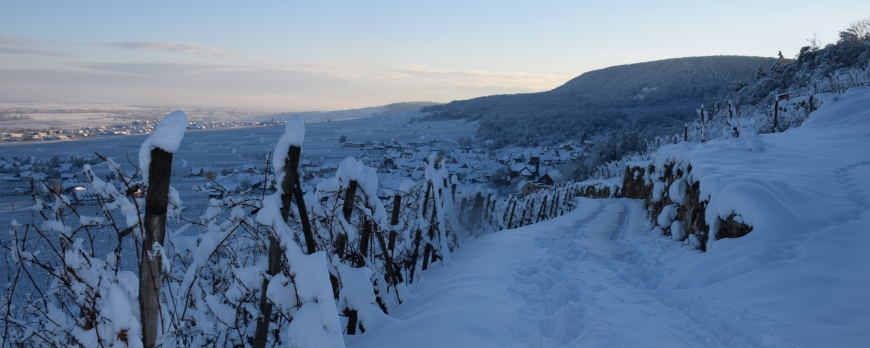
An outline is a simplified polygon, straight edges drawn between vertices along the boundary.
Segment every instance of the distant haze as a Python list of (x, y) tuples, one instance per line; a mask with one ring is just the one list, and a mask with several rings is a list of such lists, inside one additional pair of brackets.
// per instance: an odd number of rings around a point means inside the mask
[(754, 1), (708, 2), (686, 1), (644, 2), (617, 1), (607, 2), (567, 1), (537, 2), (503, 1), (458, 1), (416, 2), (392, 1), (268, 2), (76, 2), (59, 1), (7, 2), (0, 13), (0, 101), (65, 101), (225, 107), (265, 108), (284, 111), (339, 110), (418, 100), (440, 102), (497, 94), (538, 92), (552, 89), (587, 71), (623, 64), (689, 56), (734, 55), (773, 57), (781, 50), (789, 58), (815, 34), (822, 45), (836, 41), (838, 32), (851, 22), (870, 16), (870, 1), (831, 0), (823, 3), (804, 1)]

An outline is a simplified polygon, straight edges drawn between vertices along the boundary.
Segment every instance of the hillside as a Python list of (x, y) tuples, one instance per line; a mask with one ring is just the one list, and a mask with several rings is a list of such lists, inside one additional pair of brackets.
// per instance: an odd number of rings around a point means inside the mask
[(767, 67), (774, 63), (773, 58), (733, 56), (710, 56), (681, 58), (617, 66), (584, 73), (552, 91), (538, 93), (490, 96), (426, 107), (420, 110), (429, 113), (428, 119), (454, 119), (463, 118), (480, 122), (476, 134), (481, 140), (493, 140), (495, 146), (516, 145), (546, 145), (569, 139), (579, 139), (584, 132), (588, 135), (608, 133), (613, 130), (626, 128), (646, 131), (641, 138), (674, 128), (693, 116), (695, 110), (704, 102), (718, 98), (737, 80), (748, 80), (758, 72), (760, 67)]
[[(701, 253), (696, 235), (684, 233), (694, 225), (682, 216), (656, 219), (664, 227), (652, 225), (643, 199), (578, 199), (578, 209), (552, 221), (486, 235), (449, 256), (445, 264), (423, 273), (420, 285), (410, 291), (411, 298), (390, 315), (398, 320), (346, 340), (349, 347), (435, 347), (456, 346), (497, 347), (864, 347), (870, 338), (870, 303), (865, 296), (870, 285), (867, 225), (870, 221), (870, 154), (865, 150), (870, 136), (870, 89), (863, 87), (840, 93), (817, 94), (822, 104), (801, 126), (781, 133), (709, 141), (705, 143), (682, 142), (663, 147), (638, 167), (665, 168), (668, 163), (684, 178), (661, 177), (674, 185), (653, 190), (664, 200), (689, 203), (708, 196), (705, 219), (714, 231), (728, 215), (753, 227), (749, 233), (739, 238), (711, 238)], [(688, 181), (688, 189), (675, 188)]]

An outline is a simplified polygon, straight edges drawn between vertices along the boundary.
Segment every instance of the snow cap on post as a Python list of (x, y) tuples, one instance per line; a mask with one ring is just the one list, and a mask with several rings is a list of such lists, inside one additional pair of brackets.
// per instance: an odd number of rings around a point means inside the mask
[(275, 148), (275, 152), (273, 156), (273, 165), (275, 173), (282, 173), (284, 167), (287, 155), (291, 146), (296, 146), (301, 147), (304, 140), (305, 127), (304, 123), (299, 115), (295, 115), (288, 119), (284, 134), (279, 139)]
[(171, 113), (158, 123), (149, 137), (142, 143), (139, 153), (139, 165), (142, 172), (142, 176), (143, 182), (147, 183), (151, 158), (151, 151), (157, 147), (164, 151), (172, 154), (178, 150), (188, 124), (188, 119), (186, 114), (182, 111), (178, 110)]

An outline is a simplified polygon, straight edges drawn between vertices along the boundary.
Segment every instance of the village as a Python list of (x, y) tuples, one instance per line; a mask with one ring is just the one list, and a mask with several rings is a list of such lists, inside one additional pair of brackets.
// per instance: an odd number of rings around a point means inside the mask
[[(437, 154), (437, 163), (443, 163), (450, 176), (455, 177), (463, 188), (459, 191), (471, 194), (480, 187), (502, 194), (527, 195), (540, 190), (545, 190), (563, 181), (557, 167), (586, 155), (585, 149), (593, 144), (589, 140), (579, 144), (572, 141), (560, 146), (532, 148), (511, 148), (490, 150), (480, 147), (459, 147), (452, 143), (443, 144), (435, 139), (427, 141), (353, 141), (342, 135), (338, 140), (342, 155), (349, 153), (377, 171), (379, 182), (378, 196), (384, 199), (392, 196), (404, 180), (422, 181), (429, 158), (433, 152)], [(39, 196), (45, 201), (52, 201), (51, 192), (62, 192), (75, 204), (90, 204), (97, 202), (82, 167), (89, 163), (102, 180), (117, 183), (118, 177), (97, 156), (89, 154), (80, 156), (74, 155), (39, 158), (32, 155), (0, 157), (0, 188), (3, 196)], [(197, 165), (198, 161), (181, 157), (173, 167), (173, 184), (187, 188), (181, 192), (199, 192), (201, 198), (222, 198), (227, 195), (250, 195), (269, 189), (262, 183), (270, 173), (266, 173), (266, 153), (255, 156), (239, 156), (243, 161)], [(311, 156), (300, 161), (300, 171), (306, 193), (322, 180), (334, 176), (343, 157)], [(127, 165), (123, 175), (133, 179), (142, 175)], [(150, 121), (137, 124), (142, 129), (154, 126)], [(193, 122), (188, 128), (208, 126), (203, 123)]]
[[(110, 136), (149, 134), (161, 118), (172, 109), (140, 106), (40, 103), (0, 103), (0, 142), (53, 141), (60, 141)], [(188, 130), (206, 130), (220, 128), (247, 127), (278, 124), (274, 119), (270, 120), (266, 117), (262, 120), (257, 120), (265, 111), (212, 108), (190, 109), (191, 119), (188, 126)]]
[[(157, 123), (157, 120), (135, 120), (127, 124), (107, 126), (87, 126), (75, 129), (53, 129), (31, 130), (0, 133), (0, 142), (35, 141), (69, 140), (83, 138), (90, 138), (103, 136), (136, 135), (147, 134), (151, 132)], [(268, 122), (252, 121), (191, 121), (187, 129), (194, 130), (204, 130), (217, 128), (234, 127), (245, 127), (260, 126), (276, 124), (275, 121)]]

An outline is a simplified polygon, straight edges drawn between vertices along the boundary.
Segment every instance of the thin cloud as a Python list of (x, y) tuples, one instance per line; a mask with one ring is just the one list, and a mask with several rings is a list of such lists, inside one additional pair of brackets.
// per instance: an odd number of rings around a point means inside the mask
[(135, 50), (156, 51), (172, 52), (203, 56), (222, 58), (229, 58), (238, 56), (237, 53), (225, 51), (215, 47), (201, 45), (181, 43), (156, 41), (148, 42), (126, 42), (104, 43), (97, 43), (99, 45), (121, 49)]
[(274, 64), (237, 64), (170, 62), (103, 62), (81, 61), (72, 61), (65, 64), (74, 67), (103, 72), (137, 75), (159, 76), (205, 74), (227, 72), (292, 72), (310, 74), (324, 77), (341, 79), (356, 78), (362, 75), (358, 68), (351, 66), (338, 64), (320, 63)]
[(0, 46), (0, 54), (24, 54), (39, 55), (59, 57), (68, 57), (68, 55), (63, 54), (51, 51), (32, 49), (20, 48), (10, 47), (6, 47)]
[(418, 79), (443, 86), (452, 85), (459, 87), (495, 87), (509, 89), (522, 89), (532, 91), (542, 91), (554, 88), (564, 83), (574, 76), (569, 75), (543, 74), (520, 72), (493, 72), (478, 70), (439, 70), (416, 65), (407, 67), (387, 70), (397, 77)]
[(0, 44), (11, 45), (31, 45), (43, 43), (45, 41), (35, 39), (19, 37), (4, 36), (0, 36)]
[(5, 36), (0, 36), (0, 54), (17, 54), (38, 55), (60, 57), (67, 57), (68, 55), (52, 51), (29, 48), (23, 48), (29, 46), (36, 46), (48, 43), (48, 41), (36, 39), (19, 37)]

